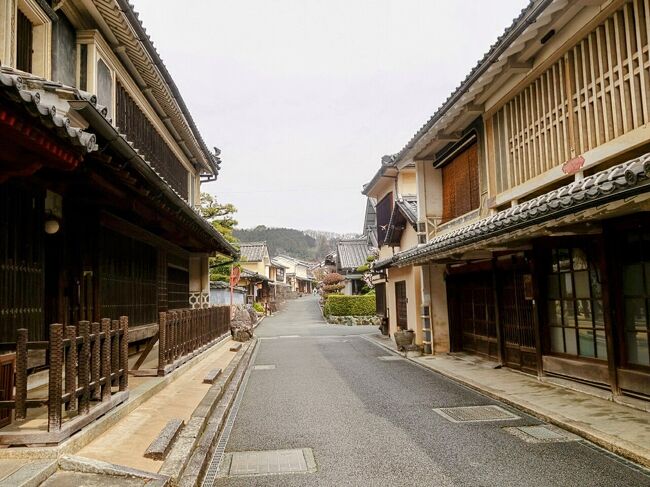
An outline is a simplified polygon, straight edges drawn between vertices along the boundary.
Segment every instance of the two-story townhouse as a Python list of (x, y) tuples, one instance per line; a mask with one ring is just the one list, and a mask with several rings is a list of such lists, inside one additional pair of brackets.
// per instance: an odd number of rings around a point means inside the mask
[(420, 206), (419, 227), (428, 242), (394, 257), (392, 266), (422, 265), (424, 297), (423, 308), (435, 352), (461, 350), (477, 353), (527, 372), (573, 378), (621, 393), (650, 395), (648, 272), (650, 241), (646, 229), (650, 207), (650, 89), (650, 61), (648, 54), (650, 7), (648, 0), (571, 2), (531, 1), (452, 95), (397, 156), (397, 167), (416, 163)]
[(295, 293), (311, 293), (313, 289), (313, 278), (310, 272), (311, 264), (289, 256), (284, 255), (275, 256), (275, 261), (286, 268), (285, 276), (286, 282), (289, 286), (291, 291)]
[[(127, 0), (66, 1), (0, 0), (0, 253), (0, 341), (11, 350), (19, 329), (26, 329), (30, 341), (46, 341), (52, 324), (72, 325), (127, 316), (133, 337), (156, 333), (160, 312), (171, 309), (207, 306), (209, 300), (208, 256), (218, 253), (236, 256), (236, 250), (198, 213), (200, 181), (216, 179), (221, 160), (207, 148), (175, 84)], [(47, 354), (33, 354), (26, 365), (28, 372), (47, 365)], [(3, 399), (11, 400), (11, 388), (3, 388)], [(14, 372), (4, 367), (8, 375), (1, 379), (5, 385)], [(148, 332), (138, 333), (137, 326), (145, 327)]]
[(409, 265), (401, 267), (391, 266), (392, 260), (398, 253), (413, 248), (418, 244), (417, 225), (417, 186), (415, 165), (411, 164), (398, 167), (394, 156), (383, 156), (380, 168), (361, 192), (368, 197), (368, 202), (375, 201), (374, 214), (366, 210), (364, 227), (374, 220), (374, 227), (367, 230), (377, 242), (379, 253), (377, 260), (373, 267), (375, 274), (374, 281), (377, 304), (377, 312), (388, 318), (388, 330), (391, 335), (399, 329), (412, 329), (416, 334), (416, 343), (425, 346), (420, 316), (421, 298), (421, 278), (419, 268)]

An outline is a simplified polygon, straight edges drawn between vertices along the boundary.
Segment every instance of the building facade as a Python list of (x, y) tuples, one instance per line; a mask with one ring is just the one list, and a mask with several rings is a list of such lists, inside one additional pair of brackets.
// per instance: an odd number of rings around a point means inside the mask
[(420, 267), (424, 339), (431, 342), (432, 352), (465, 351), (532, 374), (555, 375), (610, 389), (613, 394), (650, 395), (650, 370), (647, 265), (650, 246), (646, 231), (650, 194), (649, 70), (647, 25), (650, 6), (647, 0), (566, 3), (553, 0), (531, 2), (445, 103), (394, 158), (397, 169), (415, 164), (417, 177), (419, 246), (383, 259), (377, 267), (404, 268), (413, 265)]
[[(216, 179), (221, 159), (207, 148), (179, 92), (133, 10), (125, 0), (48, 2), (31, 0), (0, 0), (0, 259), (0, 342), (11, 348), (19, 329), (27, 330), (29, 341), (46, 341), (52, 324), (72, 325), (127, 316), (131, 329), (157, 324), (160, 311), (204, 307), (209, 304), (208, 257), (217, 253), (236, 257), (237, 251), (197, 212), (201, 181)], [(29, 358), (29, 371), (48, 365), (44, 354)], [(10, 387), (3, 399), (11, 399)]]

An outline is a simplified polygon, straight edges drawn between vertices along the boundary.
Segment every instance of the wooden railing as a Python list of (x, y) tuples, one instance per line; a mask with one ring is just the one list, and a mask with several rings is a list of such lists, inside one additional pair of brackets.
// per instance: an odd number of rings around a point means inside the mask
[[(82, 321), (76, 326), (66, 326), (59, 324), (51, 324), (49, 330), (49, 341), (28, 341), (28, 329), (17, 329), (15, 384), (15, 394), (12, 400), (0, 401), (0, 408), (15, 408), (15, 421), (26, 420), (28, 408), (47, 407), (47, 433), (60, 433), (63, 427), (64, 409), (72, 419), (65, 426), (69, 431), (62, 435), (38, 437), (36, 432), (27, 441), (51, 443), (68, 436), (85, 425), (84, 416), (95, 416), (90, 414), (100, 407), (105, 411), (122, 401), (112, 401), (112, 396), (126, 391), (128, 386), (128, 318), (124, 316), (118, 320), (102, 319), (101, 323)], [(45, 350), (49, 357), (48, 386), (48, 398), (27, 399), (28, 355), (30, 350)], [(0, 432), (0, 443), (14, 444), (9, 435)], [(112, 392), (114, 386), (118, 391)]]
[(179, 365), (187, 359), (202, 350), (208, 345), (230, 331), (230, 306), (225, 305), (205, 308), (173, 310), (160, 313), (159, 318), (159, 375), (163, 375)]

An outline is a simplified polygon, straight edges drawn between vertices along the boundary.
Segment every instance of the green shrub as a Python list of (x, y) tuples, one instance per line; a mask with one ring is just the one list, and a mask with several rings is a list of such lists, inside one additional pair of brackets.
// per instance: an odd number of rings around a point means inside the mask
[(256, 312), (263, 313), (265, 312), (265, 309), (263, 304), (258, 302), (254, 302), (253, 305), (253, 307)]
[(329, 295), (324, 306), (324, 314), (327, 316), (370, 316), (375, 314), (376, 307), (374, 295), (346, 296), (348, 295)]
[(357, 272), (364, 273), (370, 270), (369, 264), (363, 264), (356, 269)]

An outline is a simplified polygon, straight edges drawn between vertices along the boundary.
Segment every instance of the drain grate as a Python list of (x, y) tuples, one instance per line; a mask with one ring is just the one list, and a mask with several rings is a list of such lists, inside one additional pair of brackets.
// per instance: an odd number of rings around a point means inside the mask
[(316, 471), (316, 465), (312, 451), (309, 447), (302, 449), (283, 450), (263, 451), (253, 451), (226, 453), (220, 471), (220, 476), (240, 477), (241, 476), (256, 476), (280, 474), (312, 473)]
[(385, 361), (402, 361), (406, 360), (402, 357), (394, 355), (388, 355), (386, 356), (382, 356), (376, 357), (380, 360)]
[(499, 421), (520, 419), (518, 416), (496, 405), (487, 405), (485, 406), (471, 406), (461, 407), (439, 408), (433, 408), (435, 412), (451, 422), (459, 423), (470, 422)]
[(272, 370), (276, 368), (276, 365), (256, 365), (252, 367), (255, 370)]
[(545, 443), (562, 442), (577, 441), (581, 439), (577, 436), (555, 427), (548, 425), (536, 425), (532, 426), (510, 427), (502, 428), (507, 432), (529, 443)]

